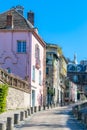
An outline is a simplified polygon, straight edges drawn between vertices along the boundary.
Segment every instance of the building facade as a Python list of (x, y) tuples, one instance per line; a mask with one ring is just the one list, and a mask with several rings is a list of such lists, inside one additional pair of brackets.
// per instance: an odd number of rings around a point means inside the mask
[(65, 103), (65, 97), (66, 87), (65, 83), (67, 76), (67, 61), (65, 57), (63, 56), (65, 55), (61, 55), (60, 58), (60, 63), (59, 61), (60, 65), (60, 70), (59, 68), (60, 72), (59, 70), (60, 74), (60, 82), (59, 80), (60, 84), (60, 97), (59, 100), (60, 98), (59, 103), (62, 105), (66, 104)]
[(83, 100), (87, 98), (87, 61), (86, 60), (82, 60), (81, 62), (77, 64), (73, 63), (72, 62), (68, 63), (67, 70), (67, 75), (72, 82), (76, 84), (77, 84), (78, 94), (77, 92), (78, 98), (78, 99)]
[(59, 104), (61, 100), (60, 91), (61, 91), (60, 80), (60, 73), (59, 71), (60, 67), (59, 69), (60, 64), (60, 60), (59, 58), (60, 56), (59, 49), (58, 45), (54, 44), (46, 44), (46, 80), (47, 94), (47, 104), (53, 104), (51, 103), (55, 104)]
[(68, 104), (72, 102), (74, 103), (77, 102), (77, 91), (78, 87), (77, 89), (77, 84), (76, 84), (73, 82), (68, 78), (67, 79), (65, 82), (66, 87), (65, 96), (65, 104)]
[(34, 16), (33, 12), (28, 12), (27, 16), (29, 17), (26, 19), (24, 18), (23, 13), (23, 7), (19, 6), (18, 6), (14, 8), (13, 8), (8, 11), (4, 12), (5, 13), (0, 14), (0, 41), (1, 39), (0, 48), (0, 67), (6, 70), (10, 73), (12, 73), (30, 82), (31, 96), (31, 106), (36, 106), (43, 105), (43, 97), (44, 93), (45, 85), (43, 82), (45, 79), (45, 74), (44, 69), (45, 71), (45, 52), (46, 46), (44, 42), (39, 35), (37, 30), (38, 29), (34, 28)]

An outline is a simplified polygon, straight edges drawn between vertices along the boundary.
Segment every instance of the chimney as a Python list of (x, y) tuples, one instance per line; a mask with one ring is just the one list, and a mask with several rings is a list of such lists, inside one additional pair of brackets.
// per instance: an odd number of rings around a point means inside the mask
[(18, 5), (18, 6), (15, 7), (15, 10), (22, 15), (23, 15), (23, 10), (24, 10), (23, 6)]
[(32, 25), (34, 25), (34, 13), (31, 11), (27, 13), (27, 18)]
[(7, 15), (7, 28), (13, 28), (13, 20), (11, 12), (10, 11)]

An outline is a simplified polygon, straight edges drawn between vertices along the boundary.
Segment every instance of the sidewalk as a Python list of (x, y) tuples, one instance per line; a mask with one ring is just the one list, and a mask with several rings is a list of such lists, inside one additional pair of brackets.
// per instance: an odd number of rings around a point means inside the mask
[(0, 122), (6, 122), (7, 121), (7, 117), (13, 117), (14, 115), (14, 113), (20, 113), (21, 110), (24, 110), (22, 109), (18, 109), (20, 110), (10, 110), (1, 114), (0, 115)]
[(15, 127), (15, 130), (87, 130), (87, 128), (84, 128), (86, 127), (75, 119), (71, 112), (71, 106), (67, 106), (65, 107), (60, 107), (44, 111), (39, 112), (34, 114), (35, 115), (32, 115), (30, 119), (28, 119), (20, 125)]

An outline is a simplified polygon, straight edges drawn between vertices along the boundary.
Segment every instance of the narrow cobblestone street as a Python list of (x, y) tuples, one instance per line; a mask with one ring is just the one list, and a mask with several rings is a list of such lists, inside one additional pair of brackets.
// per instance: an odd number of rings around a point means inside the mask
[(76, 120), (72, 114), (71, 109), (71, 107), (69, 106), (65, 107), (61, 107), (57, 108), (44, 111), (39, 112), (33, 115), (32, 116), (31, 118), (27, 120), (22, 124), (20, 126), (16, 126), (16, 128), (14, 129), (19, 130), (87, 130), (87, 128), (85, 128), (85, 126)]

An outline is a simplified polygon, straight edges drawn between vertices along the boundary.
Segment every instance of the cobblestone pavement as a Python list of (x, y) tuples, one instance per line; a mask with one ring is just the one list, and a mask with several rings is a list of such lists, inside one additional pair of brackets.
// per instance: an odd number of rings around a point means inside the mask
[(71, 112), (71, 107), (60, 107), (58, 108), (52, 109), (44, 111), (39, 112), (33, 115), (30, 119), (25, 121), (24, 123), (19, 126), (16, 126), (15, 130), (87, 130), (87, 128), (84, 128), (86, 127), (75, 119)]

